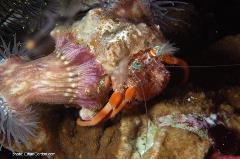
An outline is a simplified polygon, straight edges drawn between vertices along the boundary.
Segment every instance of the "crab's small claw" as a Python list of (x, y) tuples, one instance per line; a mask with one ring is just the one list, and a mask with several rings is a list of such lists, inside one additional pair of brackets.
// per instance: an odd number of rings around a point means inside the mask
[(122, 93), (118, 92), (114, 92), (111, 96), (108, 103), (104, 106), (104, 108), (99, 111), (92, 119), (88, 121), (84, 121), (79, 118), (77, 120), (77, 124), (80, 126), (93, 126), (99, 123), (109, 116), (109, 115), (115, 107), (117, 107), (122, 101)]
[(165, 54), (161, 54), (163, 55), (160, 55), (160, 58), (164, 63), (169, 64), (175, 65), (179, 65), (183, 71), (184, 75), (183, 76), (182, 83), (186, 83), (189, 77), (189, 68), (187, 63), (183, 60), (179, 58), (177, 58), (173, 56)]
[(77, 120), (77, 124), (80, 126), (93, 126), (99, 123), (105, 119), (112, 118), (116, 116), (123, 108), (127, 106), (127, 104), (133, 100), (135, 96), (136, 92), (136, 88), (132, 87), (130, 87), (125, 91), (125, 95), (124, 99), (122, 93), (118, 92), (114, 92), (111, 96), (108, 103), (104, 106), (104, 108), (99, 111), (92, 119), (88, 121), (84, 121), (79, 118)]
[(113, 110), (109, 118), (114, 118), (116, 115), (117, 114), (125, 107), (127, 106), (127, 104), (131, 102), (134, 98), (136, 94), (136, 88), (134, 87), (130, 87), (126, 90), (125, 95), (125, 97), (122, 101), (120, 105)]

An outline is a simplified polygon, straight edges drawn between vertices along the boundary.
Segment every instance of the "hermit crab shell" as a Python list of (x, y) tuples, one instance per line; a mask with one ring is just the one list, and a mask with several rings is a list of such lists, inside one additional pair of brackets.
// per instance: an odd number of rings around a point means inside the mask
[(160, 45), (166, 42), (159, 33), (157, 34), (148, 26), (144, 23), (134, 24), (110, 15), (107, 11), (103, 9), (98, 8), (89, 11), (87, 15), (80, 21), (75, 22), (73, 25), (66, 27), (57, 27), (52, 31), (51, 35), (57, 39), (60, 35), (68, 33), (72, 34), (79, 45), (84, 45), (89, 47), (92, 53), (96, 58), (96, 59), (103, 67), (108, 74), (112, 74), (121, 63), (125, 59), (131, 58), (135, 54), (142, 50), (158, 45)]

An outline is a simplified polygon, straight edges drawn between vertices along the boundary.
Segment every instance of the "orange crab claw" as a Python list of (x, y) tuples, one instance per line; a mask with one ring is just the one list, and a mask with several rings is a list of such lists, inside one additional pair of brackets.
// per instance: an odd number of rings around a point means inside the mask
[(110, 98), (109, 101), (102, 110), (99, 111), (92, 119), (88, 121), (84, 121), (79, 118), (77, 120), (77, 124), (80, 126), (93, 126), (99, 123), (105, 119), (110, 118), (112, 118), (116, 116), (123, 108), (127, 106), (127, 104), (133, 100), (135, 96), (136, 92), (136, 88), (132, 87), (131, 87), (126, 90), (124, 100), (122, 94), (123, 93), (118, 92), (114, 92)]
[(77, 124), (80, 126), (93, 126), (99, 123), (105, 119), (112, 111), (112, 110), (120, 104), (122, 100), (122, 93), (118, 92), (114, 92), (111, 96), (108, 103), (104, 106), (104, 108), (99, 111), (92, 119), (88, 121), (84, 121), (79, 118), (77, 120)]
[(189, 77), (189, 73), (188, 64), (183, 60), (179, 58), (174, 57), (170, 55), (162, 54), (164, 55), (160, 55), (161, 60), (165, 63), (167, 64), (178, 65), (180, 66), (183, 71), (184, 75), (182, 81), (182, 83), (186, 83)]
[(125, 93), (125, 97), (119, 106), (114, 109), (109, 118), (114, 118), (116, 115), (117, 114), (125, 107), (127, 106), (127, 104), (133, 100), (136, 94), (136, 89), (135, 87), (131, 87), (127, 89)]

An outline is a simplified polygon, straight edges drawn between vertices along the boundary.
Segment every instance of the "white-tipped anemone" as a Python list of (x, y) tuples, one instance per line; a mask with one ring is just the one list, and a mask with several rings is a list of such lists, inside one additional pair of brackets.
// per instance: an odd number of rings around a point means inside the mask
[(13, 56), (20, 55), (22, 55), (18, 57), (24, 58), (22, 57), (26, 56), (26, 50), (21, 43), (16, 41), (16, 36), (13, 37), (13, 39), (12, 43), (6, 43), (2, 37), (0, 35), (0, 64), (2, 64), (8, 59)]
[(158, 45), (153, 48), (156, 52), (156, 56), (160, 56), (162, 54), (173, 54), (177, 52), (178, 50), (178, 48), (174, 46), (175, 45), (168, 42), (165, 43), (161, 43), (163, 44)]
[(145, 9), (146, 13), (150, 15), (153, 22), (154, 23), (158, 25), (163, 29), (168, 29), (169, 25), (174, 22), (174, 23), (179, 22), (185, 24), (186, 24), (183, 19), (179, 19), (177, 16), (171, 15), (170, 16), (169, 12), (174, 12), (178, 14), (180, 12), (184, 12), (188, 3), (176, 0), (129, 0), (101, 0), (102, 4), (103, 7), (112, 10), (110, 9), (114, 9), (119, 5), (123, 5), (124, 9), (129, 9), (129, 4), (133, 4), (133, 2), (135, 2), (144, 6), (144, 11)]
[(4, 98), (0, 97), (0, 136), (2, 137), (0, 140), (0, 150), (3, 145), (12, 151), (14, 151), (13, 148), (14, 143), (18, 149), (21, 151), (24, 145), (27, 149), (31, 149), (31, 145), (29, 141), (30, 138), (36, 136), (35, 130), (37, 127), (36, 117), (35, 114), (31, 108), (27, 108), (23, 110), (20, 111), (11, 109), (8, 104), (5, 100)]
[(162, 28), (166, 29), (168, 28), (170, 23), (173, 22), (179, 22), (185, 24), (187, 24), (183, 21), (185, 20), (179, 19), (175, 16), (170, 16), (169, 13), (171, 11), (178, 12), (176, 13), (185, 11), (184, 6), (185, 8), (188, 4), (189, 3), (179, 1), (169, 0), (143, 0), (145, 1), (145, 5), (149, 7), (153, 17), (154, 21), (154, 23), (158, 24)]

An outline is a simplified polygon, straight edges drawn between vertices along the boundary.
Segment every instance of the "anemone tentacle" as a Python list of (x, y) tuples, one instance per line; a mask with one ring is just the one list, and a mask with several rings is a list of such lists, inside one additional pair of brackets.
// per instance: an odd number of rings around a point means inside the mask
[(0, 133), (2, 138), (0, 141), (1, 141), (0, 145), (1, 144), (0, 148), (1, 148), (3, 143), (6, 147), (8, 147), (12, 152), (13, 150), (13, 144), (15, 144), (19, 150), (21, 150), (23, 145), (24, 146), (29, 149), (31, 149), (31, 144), (29, 143), (29, 139), (36, 136), (37, 120), (36, 113), (30, 108), (19, 111), (10, 108), (8, 104), (3, 97), (0, 97)]

